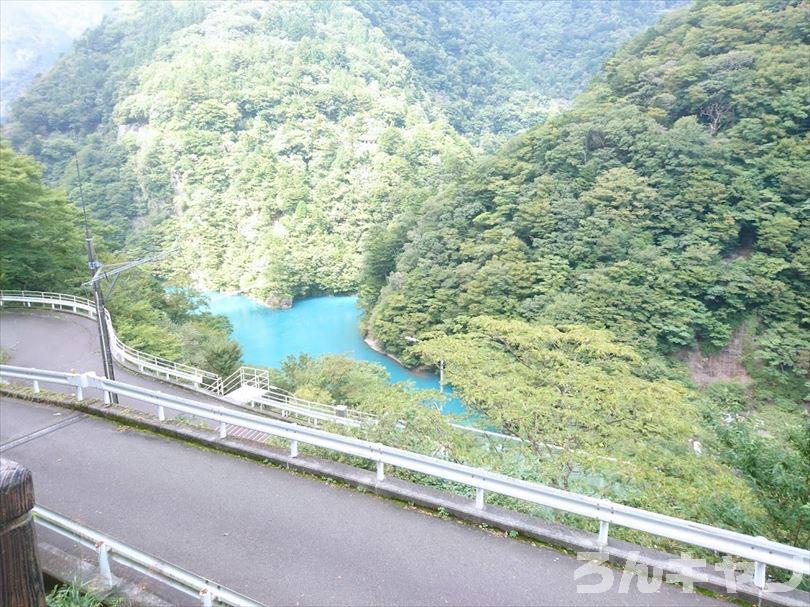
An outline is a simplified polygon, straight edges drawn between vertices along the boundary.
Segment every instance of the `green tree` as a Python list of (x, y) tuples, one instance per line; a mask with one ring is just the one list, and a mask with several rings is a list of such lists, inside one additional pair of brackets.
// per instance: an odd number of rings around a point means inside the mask
[(67, 200), (64, 194), (42, 185), (40, 169), (34, 161), (13, 152), (6, 140), (0, 140), (0, 288), (57, 291), (75, 291), (86, 271), (83, 261), (84, 246), (80, 225), (80, 214)]

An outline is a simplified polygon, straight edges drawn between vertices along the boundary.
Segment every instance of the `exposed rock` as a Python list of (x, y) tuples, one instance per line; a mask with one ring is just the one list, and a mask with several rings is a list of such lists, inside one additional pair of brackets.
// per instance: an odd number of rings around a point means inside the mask
[(749, 384), (752, 379), (742, 364), (744, 344), (748, 337), (748, 332), (744, 323), (735, 330), (728, 345), (716, 354), (705, 356), (696, 348), (683, 353), (683, 357), (689, 368), (692, 379), (699, 385), (705, 385), (719, 381), (736, 380), (744, 384)]
[(293, 304), (293, 298), (286, 295), (271, 294), (266, 297), (262, 303), (270, 308), (279, 309), (290, 309)]

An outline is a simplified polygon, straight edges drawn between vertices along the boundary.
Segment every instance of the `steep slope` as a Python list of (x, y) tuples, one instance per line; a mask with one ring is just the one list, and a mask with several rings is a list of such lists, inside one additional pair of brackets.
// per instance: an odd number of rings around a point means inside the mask
[(471, 153), (467, 144), (459, 138), (416, 85), (408, 62), (352, 8), (338, 4), (237, 4), (212, 12), (204, 21), (176, 36), (134, 79), (133, 93), (122, 98), (116, 109), (122, 144), (134, 150), (134, 165), (140, 182), (149, 186), (149, 205), (155, 217), (169, 216), (157, 229), (166, 239), (183, 243), (176, 265), (198, 283), (212, 288), (245, 290), (277, 305), (288, 305), (292, 297), (320, 291), (347, 292), (356, 287), (363, 235), (370, 224), (390, 221), (395, 214), (414, 208)]
[(84, 30), (99, 23), (104, 13), (112, 9), (115, 3), (95, 0), (72, 4), (70, 11), (65, 11), (58, 3), (32, 2), (13, 0), (6, 0), (0, 6), (0, 123), (7, 118), (12, 101), (20, 95), (38, 75), (44, 73)]
[(791, 385), (797, 399), (808, 370), (807, 333), (809, 231), (808, 222), (808, 60), (806, 7), (799, 2), (739, 3), (702, 2), (671, 14), (619, 52), (573, 108), (515, 140), (432, 201), (404, 245), (393, 273), (380, 277), (371, 258), (365, 301), (374, 301), (375, 286), (388, 282), (370, 314), (369, 329), (387, 347), (400, 354), (409, 346), (404, 337), (462, 330), (471, 316), (493, 314), (547, 322), (578, 322), (612, 329), (620, 339), (648, 350), (671, 352), (700, 343), (717, 349), (727, 343), (735, 327), (746, 317), (758, 322), (754, 356), (774, 382)]
[[(537, 447), (538, 461), (545, 442), (561, 447), (554, 480), (563, 485), (596, 475), (611, 498), (771, 537), (802, 546), (810, 539), (810, 519), (806, 516), (810, 470), (806, 389), (810, 364), (810, 265), (810, 181), (808, 11), (804, 2), (701, 2), (671, 14), (608, 61), (603, 74), (571, 108), (515, 140), (427, 202), (420, 217), (396, 221), (368, 244), (361, 301), (368, 306), (367, 329), (387, 348), (415, 364), (444, 363), (445, 376), (466, 404)], [(669, 355), (697, 347), (709, 355), (729, 343), (735, 334), (747, 336), (742, 361), (752, 381), (717, 383), (696, 391), (685, 366)], [(757, 496), (741, 493), (741, 482)], [(764, 515), (740, 508), (764, 508)]]
[(122, 242), (132, 220), (146, 211), (141, 191), (132, 171), (127, 165), (128, 150), (116, 142), (117, 127), (111, 117), (119, 98), (130, 86), (129, 75), (150, 59), (155, 50), (175, 32), (202, 19), (212, 6), (205, 2), (183, 3), (123, 4), (98, 26), (82, 36), (48, 73), (39, 79), (13, 105), (12, 117), (5, 129), (15, 149), (42, 162), (45, 181), (51, 185), (64, 187), (74, 203), (79, 201), (72, 161), (77, 152), (85, 173), (85, 199), (92, 214), (110, 224), (111, 239)]
[(623, 42), (655, 21), (666, 11), (683, 2), (679, 0), (635, 1), (620, 0), (579, 2), (554, 0), (465, 2), (456, 0), (437, 2), (411, 2), (407, 0), (359, 0), (353, 3), (376, 26), (382, 29), (395, 47), (411, 61), (422, 84), (446, 112), (452, 125), (460, 132), (487, 145), (541, 121), (551, 107), (569, 100), (584, 87), (609, 55)]
[[(295, 297), (318, 292), (344, 292), (358, 289), (361, 254), (369, 232), (419, 208), (423, 200), (471, 159), (472, 148), (449, 123), (447, 116), (474, 141), (487, 132), (505, 134), (542, 118), (549, 108), (541, 86), (553, 81), (568, 91), (582, 82), (581, 70), (595, 70), (599, 58), (625, 34), (667, 7), (670, 2), (569, 4), (503, 3), (406, 4), (285, 2), (273, 3), (129, 3), (79, 41), (73, 50), (17, 104), (8, 132), (15, 147), (43, 162), (47, 182), (63, 187), (77, 200), (74, 153), (83, 167), (88, 208), (111, 227), (110, 239), (135, 250), (182, 242), (173, 270), (202, 287), (246, 291), (273, 304), (286, 305)], [(570, 26), (605, 35), (588, 37), (582, 64), (570, 73), (548, 69), (569, 48)], [(526, 70), (542, 72), (543, 76), (526, 79)]]

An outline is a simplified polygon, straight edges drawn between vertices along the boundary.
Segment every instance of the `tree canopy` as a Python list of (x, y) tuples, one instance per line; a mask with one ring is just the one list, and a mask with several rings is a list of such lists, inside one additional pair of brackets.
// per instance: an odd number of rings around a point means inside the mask
[(3, 138), (0, 142), (0, 245), (0, 289), (12, 289), (58, 291), (71, 291), (77, 288), (81, 277), (86, 274), (86, 266), (83, 260), (84, 241), (80, 227), (80, 216), (76, 208), (68, 202), (64, 194), (43, 185), (39, 166), (32, 159), (16, 154)]
[[(485, 147), (542, 118), (561, 102), (545, 91), (555, 86), (554, 97), (572, 95), (597, 69), (601, 59), (676, 1), (596, 2), (583, 5), (541, 2), (467, 3), (336, 2), (220, 3), (137, 3), (121, 7), (85, 36), (15, 104), (8, 130), (15, 146), (44, 163), (47, 182), (61, 185), (75, 201), (77, 185), (68, 163), (77, 153), (86, 175), (85, 197), (92, 214), (113, 226), (112, 241), (133, 251), (178, 241), (183, 249), (172, 270), (187, 281), (214, 289), (245, 291), (273, 305), (289, 305), (294, 298), (322, 292), (350, 292), (359, 289), (363, 254), (370, 236), (399, 217), (416, 213), (426, 198), (471, 162), (478, 142)], [(576, 46), (581, 58), (557, 65)]]
[(803, 44), (806, 15), (799, 2), (747, 3), (698, 3), (669, 15), (610, 59), (602, 74), (570, 109), (515, 139), (430, 200), (406, 237), (397, 240), (400, 251), (395, 267), (368, 265), (366, 302), (374, 302), (375, 286), (386, 283), (375, 305), (369, 305), (369, 329), (390, 351), (403, 352), (408, 345), (404, 337), (435, 331), (462, 331), (473, 316), (492, 314), (543, 322), (575, 323), (610, 329), (622, 341), (653, 352), (672, 353), (689, 347), (721, 348), (744, 319), (754, 317), (758, 325), (753, 354), (772, 381), (791, 388), (797, 399), (808, 371), (807, 343), (808, 273), (808, 125), (807, 46)]

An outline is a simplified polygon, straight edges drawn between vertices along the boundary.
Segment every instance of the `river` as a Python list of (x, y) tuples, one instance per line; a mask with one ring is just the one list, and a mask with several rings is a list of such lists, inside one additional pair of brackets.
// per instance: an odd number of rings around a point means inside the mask
[[(209, 298), (209, 311), (226, 316), (234, 326), (232, 336), (243, 349), (243, 361), (247, 366), (280, 367), (286, 356), (304, 354), (315, 356), (326, 354), (339, 354), (353, 359), (374, 362), (384, 366), (392, 382), (410, 381), (416, 388), (439, 390), (439, 380), (436, 374), (407, 369), (392, 359), (374, 350), (363, 341), (358, 325), (361, 312), (354, 296), (321, 296), (296, 301), (292, 308), (285, 310), (270, 309), (242, 295), (206, 293)], [(444, 405), (444, 413), (462, 415), (467, 413), (459, 398), (452, 398)], [(445, 392), (452, 392), (446, 385)]]

